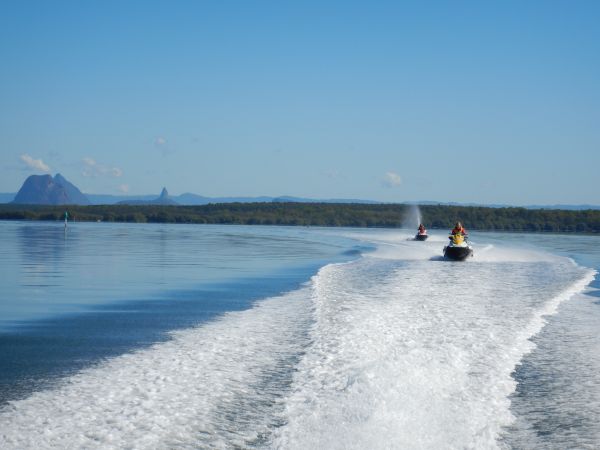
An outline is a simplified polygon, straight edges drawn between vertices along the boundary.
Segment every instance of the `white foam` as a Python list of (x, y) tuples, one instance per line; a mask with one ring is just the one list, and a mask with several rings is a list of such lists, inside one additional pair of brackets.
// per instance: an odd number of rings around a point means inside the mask
[(285, 380), (291, 373), (290, 367), (305, 343), (305, 333), (310, 312), (307, 292), (306, 288), (289, 294), (261, 302), (253, 309), (225, 314), (221, 319), (201, 327), (173, 333), (172, 340), (132, 354), (123, 355), (68, 379), (58, 389), (37, 393), (24, 400), (14, 402), (0, 414), (0, 449), (136, 448), (144, 449), (169, 448), (223, 448), (235, 445), (243, 446), (262, 439), (262, 435), (274, 426), (274, 405), (284, 392)]
[(280, 431), (275, 444), (280, 448), (496, 448), (501, 430), (512, 422), (509, 397), (516, 387), (510, 374), (523, 355), (533, 348), (529, 338), (542, 327), (544, 315), (554, 311), (558, 303), (584, 287), (593, 277), (592, 273), (576, 267), (568, 260), (543, 264), (517, 263), (510, 269), (504, 264), (459, 265), (432, 261), (397, 266), (384, 260), (371, 259), (347, 265), (325, 267), (316, 282), (316, 322), (311, 333), (313, 344), (307, 352), (294, 379), (293, 392), (286, 401), (286, 425)]
[(552, 254), (541, 250), (530, 248), (519, 248), (507, 246), (499, 246), (490, 244), (479, 246), (475, 243), (471, 243), (476, 249), (476, 253), (475, 255), (479, 261), (484, 262), (541, 262), (560, 261), (561, 257)]

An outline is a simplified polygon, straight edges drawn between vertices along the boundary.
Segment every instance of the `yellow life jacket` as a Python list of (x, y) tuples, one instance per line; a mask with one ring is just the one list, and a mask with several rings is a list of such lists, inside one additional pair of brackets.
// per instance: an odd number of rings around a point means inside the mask
[(464, 241), (464, 237), (462, 234), (458, 233), (452, 235), (452, 240), (453, 244), (458, 245), (462, 244)]

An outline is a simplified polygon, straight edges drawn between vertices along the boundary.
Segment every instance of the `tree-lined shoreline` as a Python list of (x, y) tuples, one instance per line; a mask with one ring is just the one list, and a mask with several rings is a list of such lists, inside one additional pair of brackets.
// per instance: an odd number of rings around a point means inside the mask
[[(235, 224), (258, 225), (378, 227), (396, 228), (408, 225), (413, 226), (408, 219), (414, 206), (403, 204), (376, 204), (290, 203), (267, 202), (263, 203), (225, 203), (194, 206), (146, 205), (91, 205), (87, 206), (73, 205), (32, 205), (0, 204), (0, 220), (41, 220), (54, 221), (63, 219), (65, 210), (69, 212), (70, 218), (76, 221), (107, 222), (156, 223)], [(419, 207), (423, 222), (429, 229), (449, 229), (457, 220), (461, 220), (469, 229), (495, 231), (600, 233), (600, 210), (580, 210), (529, 209), (516, 207), (497, 208), (474, 206), (424, 205)]]

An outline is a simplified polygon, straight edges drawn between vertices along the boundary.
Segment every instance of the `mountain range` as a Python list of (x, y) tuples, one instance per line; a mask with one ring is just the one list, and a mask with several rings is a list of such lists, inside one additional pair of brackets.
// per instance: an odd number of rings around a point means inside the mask
[(140, 205), (178, 205), (179, 203), (172, 199), (169, 194), (166, 188), (163, 188), (159, 197), (149, 200), (138, 199), (124, 200), (118, 201), (117, 204)]
[[(316, 199), (290, 196), (226, 197), (208, 197), (190, 193), (184, 193), (177, 196), (170, 196), (165, 187), (159, 196), (149, 195), (128, 196), (103, 194), (84, 194), (60, 174), (56, 174), (53, 178), (51, 175), (32, 175), (27, 178), (18, 193), (0, 193), (0, 203), (35, 204), (78, 204), (83, 205), (98, 204), (161, 205), (203, 205), (211, 203), (221, 203), (288, 202), (315, 203), (349, 203), (372, 204), (391, 203), (370, 200), (356, 199)], [(554, 209), (571, 210), (600, 209), (600, 205), (581, 204), (577, 205), (561, 204), (551, 205), (528, 205), (523, 207), (529, 209)], [(487, 204), (428, 201), (424, 200), (410, 203), (421, 205), (479, 206), (494, 207), (508, 207), (514, 205), (498, 204)], [(396, 203), (407, 203), (400, 201)]]

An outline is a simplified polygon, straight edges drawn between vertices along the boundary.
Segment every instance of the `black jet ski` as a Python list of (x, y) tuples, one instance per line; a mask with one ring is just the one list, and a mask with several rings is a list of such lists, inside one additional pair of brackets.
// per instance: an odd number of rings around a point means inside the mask
[(457, 234), (450, 236), (450, 244), (444, 247), (444, 257), (451, 260), (462, 261), (468, 258), (473, 256), (473, 248), (466, 242), (466, 238), (461, 234)]
[(419, 224), (419, 226), (416, 234), (414, 240), (417, 241), (423, 241), (427, 240), (428, 236), (427, 231), (423, 225), (424, 224)]
[(420, 232), (419, 232), (416, 234), (414, 240), (417, 241), (424, 241), (428, 239), (428, 235), (426, 231), (422, 233)]

